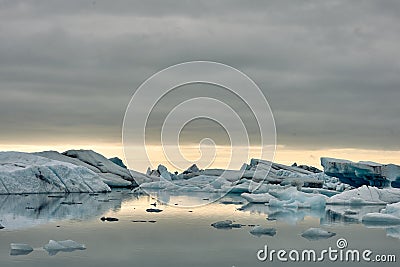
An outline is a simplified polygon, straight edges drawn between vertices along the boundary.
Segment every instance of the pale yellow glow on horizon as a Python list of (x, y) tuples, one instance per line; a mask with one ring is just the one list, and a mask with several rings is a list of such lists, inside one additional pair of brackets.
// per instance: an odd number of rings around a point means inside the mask
[[(290, 165), (294, 163), (311, 165), (320, 168), (320, 157), (329, 157), (345, 159), (356, 161), (373, 161), (381, 163), (391, 163), (400, 165), (400, 151), (377, 150), (348, 148), (310, 150), (290, 148), (283, 146), (277, 146), (274, 161), (283, 164)], [(102, 154), (108, 158), (116, 156), (124, 160), (123, 148), (120, 143), (111, 144), (109, 143), (101, 143), (93, 145), (83, 144), (75, 143), (77, 144), (49, 144), (43, 145), (11, 144), (0, 144), (0, 151), (10, 151), (35, 152), (49, 150), (53, 150), (61, 152), (71, 149), (90, 149)], [(219, 151), (215, 160), (208, 168), (225, 168), (227, 159), (230, 157), (230, 147), (218, 147)], [(176, 168), (164, 161), (162, 156), (159, 157), (160, 161), (157, 161), (157, 155), (163, 149), (151, 146), (148, 150), (154, 160), (153, 165), (161, 164), (165, 165), (173, 172)], [(187, 159), (195, 161), (199, 156), (198, 146), (182, 146), (181, 148)], [(256, 149), (251, 149), (246, 163), (256, 154)], [(148, 166), (143, 166), (139, 171), (144, 172)], [(238, 170), (243, 162), (236, 164)]]

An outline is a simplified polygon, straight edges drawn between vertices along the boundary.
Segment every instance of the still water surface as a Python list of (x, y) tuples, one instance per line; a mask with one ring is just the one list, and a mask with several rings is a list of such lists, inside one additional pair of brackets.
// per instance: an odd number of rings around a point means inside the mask
[[(346, 221), (325, 210), (312, 211), (308, 210), (273, 210), (261, 204), (249, 205), (238, 195), (229, 195), (214, 203), (194, 208), (181, 208), (180, 204), (189, 201), (208, 202), (209, 195), (191, 193), (170, 198), (170, 205), (157, 204), (157, 208), (163, 211), (159, 213), (148, 213), (146, 209), (155, 207), (151, 204), (156, 201), (148, 196), (131, 194), (126, 190), (115, 190), (108, 194), (91, 195), (87, 194), (72, 194), (60, 197), (41, 195), (0, 196), (0, 222), (5, 228), (0, 231), (0, 267), (19, 266), (94, 266), (98, 267), (105, 266), (228, 266), (286, 266), (294, 263), (268, 262), (260, 262), (256, 256), (257, 251), (267, 245), (271, 249), (314, 249), (318, 251), (330, 247), (336, 248), (336, 240), (343, 237), (347, 240), (349, 248), (370, 249), (376, 254), (393, 254), (400, 260), (400, 239), (389, 236), (400, 229), (368, 228), (355, 221)], [(41, 248), (51, 240), (71, 239), (86, 245), (87, 249), (82, 251), (64, 252), (51, 256)], [(332, 238), (313, 241), (301, 237), (301, 233), (310, 227), (320, 227), (338, 234)], [(22, 256), (10, 256), (10, 243), (26, 243), (36, 248), (32, 253)], [(277, 232), (275, 236), (258, 236), (250, 235), (251, 225), (259, 225), (276, 228)], [(214, 229), (210, 223), (227, 219), (243, 225), (240, 229)], [(341, 266), (345, 263), (325, 261), (310, 264), (316, 266)], [(119, 222), (104, 222), (99, 219), (103, 216), (117, 217)], [(364, 207), (359, 213), (378, 211), (383, 207)], [(361, 266), (375, 266), (377, 263), (346, 263), (347, 264)], [(398, 263), (380, 263), (386, 266), (398, 266)], [(309, 266), (310, 263), (296, 263), (297, 266)], [(343, 207), (331, 207), (336, 210)]]

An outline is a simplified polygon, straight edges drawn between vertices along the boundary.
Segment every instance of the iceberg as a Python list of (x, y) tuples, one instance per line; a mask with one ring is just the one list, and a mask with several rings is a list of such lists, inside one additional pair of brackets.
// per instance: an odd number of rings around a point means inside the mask
[(126, 180), (133, 181), (133, 179), (129, 171), (129, 170), (118, 165), (109, 160), (100, 154), (95, 152), (91, 150), (69, 150), (61, 154), (66, 156), (78, 159), (98, 169), (102, 173), (111, 173), (121, 177)]
[(127, 169), (127, 167), (120, 158), (116, 157), (112, 157), (114, 158), (109, 158), (110, 161), (125, 169)]
[(28, 244), (18, 243), (11, 243), (10, 246), (11, 250), (10, 251), (10, 255), (14, 256), (21, 255), (27, 255), (31, 253), (34, 249), (30, 246)]
[(85, 250), (86, 248), (84, 244), (81, 244), (75, 241), (71, 240), (58, 241), (50, 240), (48, 244), (47, 244), (43, 247), (51, 256), (55, 255), (59, 252), (72, 252), (78, 250)]
[(400, 166), (392, 164), (383, 164), (365, 161), (361, 161), (357, 163), (347, 160), (337, 159), (333, 158), (321, 157), (321, 164), (324, 168), (324, 171), (326, 175), (337, 177), (343, 182), (351, 185), (357, 187), (364, 185), (368, 185), (380, 187), (387, 187), (391, 185), (393, 187), (400, 187)]
[(183, 174), (196, 173), (198, 173), (200, 170), (196, 164), (194, 164), (190, 166), (187, 170), (183, 172)]
[[(168, 172), (167, 168), (160, 164), (155, 171), (149, 167), (145, 175), (147, 177), (138, 182), (140, 188), (150, 190), (156, 190), (168, 192), (202, 192), (224, 194), (228, 193), (239, 194), (247, 193), (258, 194), (268, 193), (269, 189), (275, 186), (281, 187), (297, 187), (299, 191), (303, 190), (310, 194), (300, 193), (297, 195), (314, 197), (319, 192), (331, 196), (337, 193), (337, 191), (323, 188), (327, 181), (335, 183), (335, 189), (342, 191), (349, 189), (350, 186), (342, 184), (337, 178), (333, 178), (321, 172), (315, 168), (303, 165), (301, 167), (285, 165), (257, 159), (252, 159), (249, 164), (244, 163), (240, 170), (209, 169), (201, 170), (194, 164), (180, 174)], [(249, 202), (260, 203), (264, 203), (269, 202), (270, 195), (257, 195), (245, 194), (243, 195)], [(298, 207), (310, 207), (311, 205), (303, 203), (304, 197), (300, 198)], [(315, 200), (320, 203), (321, 197), (319, 193)], [(267, 197), (264, 201), (261, 197)]]
[(383, 205), (389, 203), (400, 202), (400, 189), (394, 188), (386, 188), (382, 189), (375, 187), (368, 186), (364, 185), (364, 186), (354, 189), (340, 193), (331, 197), (327, 200), (327, 204), (346, 205)]
[(309, 228), (301, 234), (301, 236), (309, 240), (315, 241), (313, 240), (327, 239), (332, 237), (336, 235), (336, 233), (327, 231), (320, 228)]
[(109, 186), (102, 182), (98, 175), (86, 167), (78, 166), (69, 163), (53, 160), (32, 154), (19, 152), (0, 152), (0, 194), (42, 193), (79, 193), (108, 192), (111, 190)]

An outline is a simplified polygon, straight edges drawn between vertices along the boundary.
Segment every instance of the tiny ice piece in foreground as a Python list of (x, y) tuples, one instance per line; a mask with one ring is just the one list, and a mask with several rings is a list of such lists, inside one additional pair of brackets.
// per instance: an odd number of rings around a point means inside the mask
[(19, 243), (11, 243), (10, 246), (11, 248), (10, 255), (16, 256), (17, 255), (27, 255), (33, 251), (33, 248), (27, 244)]
[(51, 240), (50, 239), (49, 243), (44, 246), (44, 248), (49, 254), (50, 255), (54, 255), (61, 251), (66, 252), (71, 252), (77, 250), (85, 250), (86, 248), (84, 244), (81, 244), (72, 240), (57, 241)]

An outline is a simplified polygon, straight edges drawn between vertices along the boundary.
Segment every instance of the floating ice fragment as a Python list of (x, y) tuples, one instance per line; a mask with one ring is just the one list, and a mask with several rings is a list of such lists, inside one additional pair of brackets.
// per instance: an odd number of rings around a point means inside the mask
[(51, 256), (56, 255), (59, 251), (66, 252), (71, 252), (77, 250), (85, 250), (86, 248), (84, 244), (81, 244), (75, 241), (71, 240), (58, 241), (50, 240), (49, 243), (44, 246), (44, 248)]
[(214, 228), (221, 229), (228, 229), (237, 228), (241, 228), (241, 224), (235, 224), (230, 220), (225, 220), (223, 221), (219, 221), (211, 224)]
[(260, 236), (265, 235), (272, 236), (276, 235), (276, 229), (272, 228), (267, 228), (260, 226), (255, 226), (250, 230), (250, 234), (260, 237)]
[(10, 255), (14, 256), (21, 255), (26, 255), (30, 254), (33, 250), (33, 248), (27, 244), (19, 243), (11, 243), (10, 246), (11, 248)]
[(313, 240), (326, 239), (330, 238), (336, 235), (336, 233), (331, 232), (324, 230), (320, 228), (309, 228), (301, 234), (301, 236), (309, 240)]

